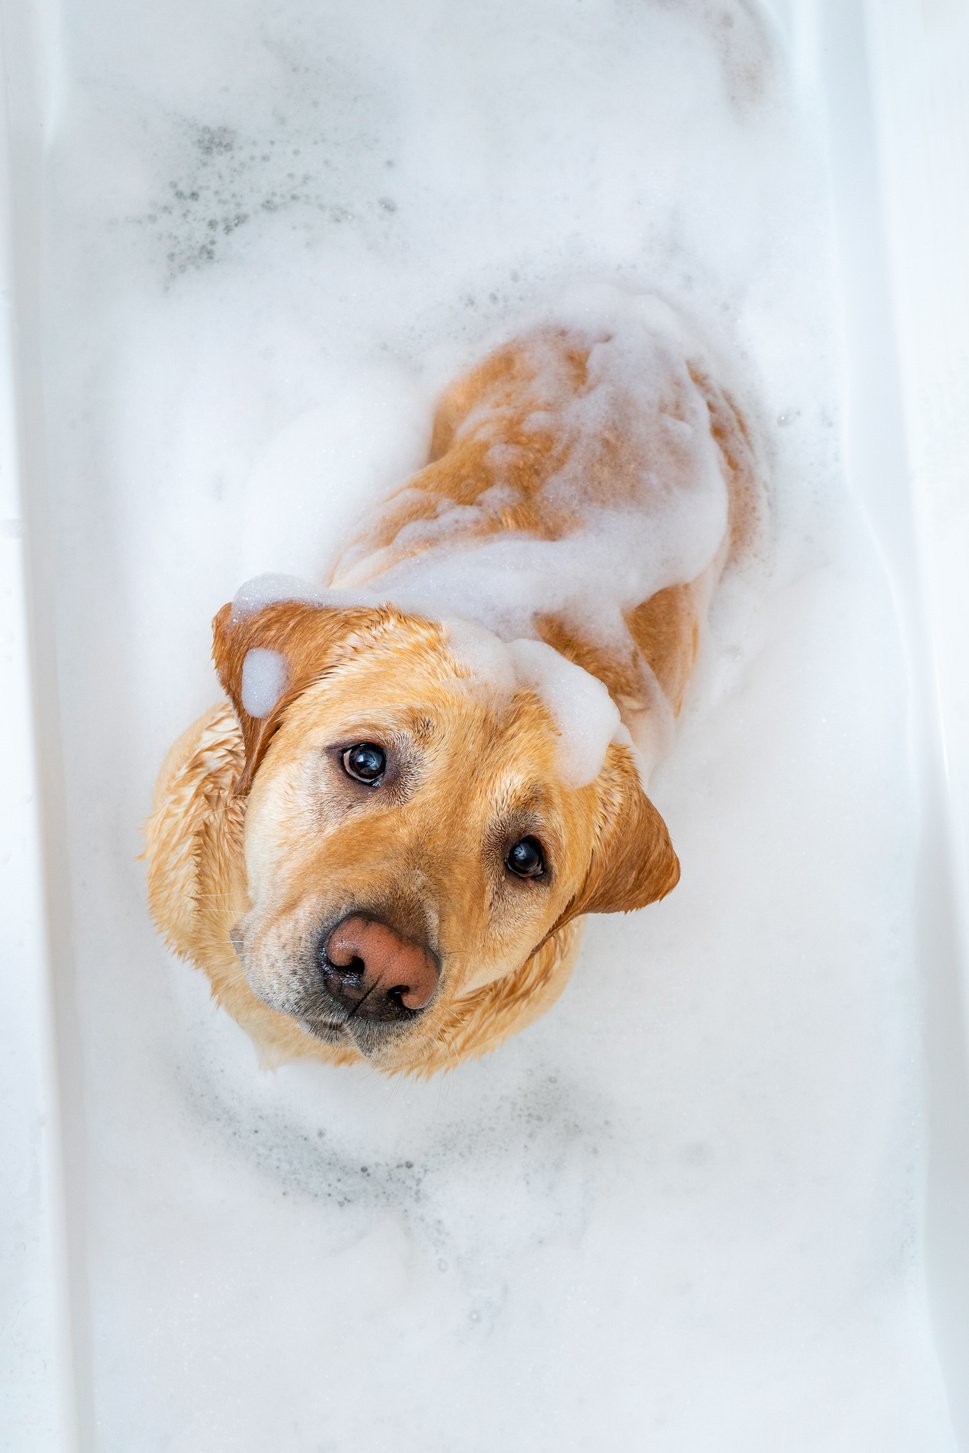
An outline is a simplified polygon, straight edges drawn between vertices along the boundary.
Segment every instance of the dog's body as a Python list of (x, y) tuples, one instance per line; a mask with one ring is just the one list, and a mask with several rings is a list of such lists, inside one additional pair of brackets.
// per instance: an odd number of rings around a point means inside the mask
[(366, 599), (294, 599), (266, 590), (221, 611), (215, 622), (215, 659), (228, 698), (175, 743), (160, 773), (147, 840), (151, 911), (173, 947), (207, 970), (216, 996), (273, 1059), (308, 1054), (339, 1063), (366, 1057), (381, 1068), (429, 1073), (485, 1051), (544, 1011), (568, 980), (582, 913), (639, 907), (672, 889), (680, 871), (664, 825), (640, 786), (628, 734), (611, 712), (646, 746), (681, 708), (710, 594), (729, 556), (750, 534), (759, 496), (755, 456), (747, 426), (701, 354), (660, 309), (626, 327), (539, 329), (499, 349), (449, 389), (436, 414), (428, 466), (389, 502), (343, 557), (332, 580), (340, 592), (364, 590)]

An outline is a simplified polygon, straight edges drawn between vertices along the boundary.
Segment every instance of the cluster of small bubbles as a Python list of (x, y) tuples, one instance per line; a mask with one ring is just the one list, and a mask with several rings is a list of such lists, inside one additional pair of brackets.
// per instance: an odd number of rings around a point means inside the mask
[(296, 123), (277, 117), (274, 136), (263, 132), (247, 134), (226, 124), (180, 121), (171, 155), (181, 157), (181, 166), (147, 210), (121, 219), (122, 223), (155, 230), (162, 251), (166, 282), (219, 261), (239, 233), (257, 233), (261, 224), (288, 216), (313, 244), (322, 245), (335, 228), (360, 227), (367, 245), (386, 244), (399, 212), (399, 200), (380, 181), (394, 165), (392, 158), (368, 167), (360, 165), (361, 152), (351, 170), (340, 138), (307, 124), (305, 116)]
[(186, 1085), (187, 1099), (206, 1138), (223, 1140), (276, 1187), (281, 1199), (311, 1200), (336, 1212), (393, 1210), (440, 1274), (456, 1272), (461, 1281), (473, 1280), (482, 1246), (494, 1229), (454, 1208), (462, 1204), (460, 1187), (476, 1183), (483, 1172), (488, 1176), (504, 1174), (513, 1147), (514, 1181), (543, 1211), (537, 1219), (530, 1217), (501, 1233), (529, 1249), (542, 1245), (548, 1226), (580, 1232), (590, 1214), (588, 1176), (581, 1170), (598, 1158), (601, 1144), (613, 1137), (609, 1106), (572, 1084), (560, 1085), (557, 1075), (531, 1074), (516, 1095), (502, 1094), (472, 1125), (458, 1120), (439, 1127), (433, 1145), (418, 1156), (389, 1156), (372, 1153), (361, 1159), (359, 1146), (342, 1148), (328, 1128), (296, 1122), (281, 1111), (242, 1112), (234, 1101), (219, 1094), (219, 1113), (212, 1115), (214, 1085)]

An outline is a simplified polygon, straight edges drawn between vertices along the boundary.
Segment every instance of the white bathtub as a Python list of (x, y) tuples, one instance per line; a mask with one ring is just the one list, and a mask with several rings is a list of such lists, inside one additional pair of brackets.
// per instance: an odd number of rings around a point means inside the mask
[[(194, 1123), (166, 1126), (167, 1100), (151, 1133), (161, 1147), (172, 1134), (174, 1174), (197, 1181), (194, 1200), (169, 1204), (164, 1183), (125, 1202), (128, 1168), (104, 1158), (87, 1088), (95, 1049), (115, 1040), (116, 1023), (92, 1037), (73, 933), (84, 868), (69, 857), (67, 772), (73, 723), (60, 705), (56, 616), (67, 607), (52, 553), (41, 312), (44, 166), (62, 100), (56, 7), (29, 12), (5, 0), (2, 9), (7, 99), (3, 247), (4, 343), (0, 360), (0, 598), (4, 603), (0, 698), (4, 703), (0, 765), (0, 863), (4, 888), (0, 933), (4, 1029), (0, 1108), (8, 1191), (0, 1206), (4, 1268), (2, 1445), (17, 1450), (242, 1447), (224, 1432), (219, 1343), (240, 1307), (220, 1281), (219, 1227), (247, 1213), (206, 1170), (211, 1147)], [(844, 458), (849, 487), (864, 509), (891, 579), (909, 679), (898, 710), (908, 710), (922, 828), (913, 911), (920, 972), (921, 1062), (926, 1104), (911, 1234), (919, 1239), (942, 1402), (930, 1400), (933, 1422), (903, 1446), (969, 1448), (969, 1048), (965, 833), (969, 818), (965, 553), (969, 296), (963, 263), (969, 167), (969, 106), (964, 99), (969, 23), (958, 1), (775, 1), (775, 18), (806, 113), (827, 130), (843, 335)], [(257, 1129), (279, 1136), (277, 1158), (255, 1155), (231, 1186), (232, 1196), (260, 1176), (282, 1197), (299, 1196), (299, 1151), (282, 1110), (265, 1102)], [(359, 1441), (274, 1416), (279, 1448), (393, 1448), (395, 1423), (364, 1404), (358, 1414)], [(559, 1423), (548, 1444), (520, 1442), (491, 1405), (476, 1408), (477, 1428), (440, 1422), (440, 1447), (571, 1446)], [(393, 1221), (391, 1193), (367, 1252), (406, 1302), (415, 1251)], [(167, 1353), (140, 1426), (111, 1381), (110, 1365), (122, 1355), (150, 1387), (154, 1373), (137, 1354), (142, 1341)], [(691, 1453), (716, 1446), (716, 1405), (706, 1433), (647, 1399), (656, 1447)], [(743, 1446), (845, 1448), (836, 1413), (812, 1444), (794, 1424), (781, 1408)], [(102, 1289), (99, 1271), (167, 1259), (173, 1270), (144, 1276), (158, 1296), (133, 1320), (131, 1297)], [(106, 931), (124, 935), (143, 912), (126, 868), (99, 908)], [(452, 1253), (409, 1161), (397, 1167), (401, 1197), (427, 1217), (426, 1243), (443, 1264)], [(653, 1447), (646, 1428), (610, 1427), (602, 1408), (597, 1443), (577, 1413), (575, 1448)], [(209, 1087), (219, 1084), (221, 1055), (237, 1074), (247, 1052), (213, 1012)], [(195, 1028), (172, 1052), (175, 1066), (210, 1054), (205, 1033)], [(108, 851), (115, 829), (126, 855), (131, 835), (109, 815), (92, 838), (92, 854)], [(851, 1425), (855, 1448), (884, 1448), (874, 1415)], [(171, 1025), (207, 1021), (202, 988), (193, 984), (189, 1011), (172, 1010)], [(118, 1045), (121, 1086), (138, 1082), (135, 1047)], [(744, 1362), (735, 1398), (767, 1398)], [(149, 783), (152, 742), (134, 750), (134, 776)], [(92, 664), (91, 692), (112, 690), (103, 660)], [(344, 1114), (358, 1081), (327, 1090)], [(394, 1090), (369, 1088), (372, 1109), (392, 1107)], [(291, 1327), (292, 1356), (307, 1357), (302, 1325)], [(473, 1317), (500, 1323), (482, 1290)], [(266, 1375), (253, 1340), (249, 1382)], [(106, 1199), (121, 1207), (117, 1223), (99, 1218)], [(567, 1379), (558, 1392), (567, 1414), (575, 1388)], [(339, 1255), (352, 1264), (357, 1248), (352, 1236)], [(151, 1409), (170, 1409), (164, 1432)], [(110, 1236), (126, 1242), (113, 1263)], [(373, 1291), (376, 1324), (386, 1312)]]

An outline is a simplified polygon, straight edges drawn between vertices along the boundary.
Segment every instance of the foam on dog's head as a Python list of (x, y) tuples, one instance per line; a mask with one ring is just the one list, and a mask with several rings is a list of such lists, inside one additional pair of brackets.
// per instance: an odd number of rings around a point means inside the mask
[(461, 620), (447, 620), (448, 643), (459, 664), (468, 671), (471, 685), (505, 698), (522, 689), (533, 691), (548, 711), (558, 735), (557, 765), (566, 784), (574, 789), (589, 785), (600, 773), (610, 741), (616, 740), (620, 725), (619, 711), (603, 683), (541, 640), (521, 639), (507, 643), (478, 623)]
[(350, 592), (320, 588), (296, 576), (280, 573), (265, 573), (249, 579), (238, 589), (231, 603), (232, 620), (237, 621), (252, 615), (270, 605), (289, 602), (325, 607), (346, 607), (378, 604), (378, 596), (372, 591)]
[[(444, 618), (449, 647), (474, 689), (486, 691), (497, 699), (510, 699), (519, 689), (531, 690), (547, 709), (558, 734), (557, 765), (567, 786), (580, 788), (594, 781), (602, 768), (609, 742), (618, 740), (621, 725), (618, 709), (601, 681), (541, 640), (523, 638), (507, 642), (479, 622), (458, 618)], [(423, 610), (417, 597), (388, 600), (375, 590), (344, 591), (319, 589), (293, 576), (269, 574), (245, 582), (232, 602), (232, 619), (237, 622), (271, 605), (287, 601), (324, 608), (391, 605), (434, 619), (433, 610)], [(267, 718), (290, 683), (290, 670), (284, 653), (257, 647), (250, 649), (243, 664), (241, 700), (250, 717)]]
[(585, 670), (542, 641), (523, 639), (511, 643), (509, 648), (520, 685), (535, 692), (549, 711), (559, 733), (558, 766), (568, 786), (579, 788), (593, 782), (601, 771), (608, 747), (620, 726), (619, 711), (603, 683)]

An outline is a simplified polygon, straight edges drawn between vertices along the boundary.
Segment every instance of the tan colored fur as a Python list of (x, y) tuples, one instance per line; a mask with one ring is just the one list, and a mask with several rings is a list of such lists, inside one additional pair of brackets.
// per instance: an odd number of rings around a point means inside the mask
[[(663, 822), (643, 792), (628, 748), (612, 743), (597, 781), (577, 790), (560, 781), (549, 712), (529, 691), (504, 704), (468, 689), (439, 624), (386, 607), (337, 610), (285, 601), (238, 619), (227, 605), (216, 618), (214, 655), (227, 698), (176, 741), (160, 771), (148, 833), (148, 892), (151, 909), (170, 946), (205, 969), (216, 997), (256, 1040), (268, 1061), (306, 1054), (341, 1064), (362, 1057), (358, 1044), (325, 1042), (302, 1027), (288, 1000), (290, 965), (307, 961), (317, 924), (348, 907), (378, 901), (408, 933), (434, 935), (444, 964), (440, 993), (415, 1026), (365, 1055), (383, 1070), (428, 1074), (484, 1052), (541, 1014), (561, 992), (573, 966), (582, 914), (639, 907), (668, 893), (680, 871)], [(439, 404), (428, 466), (384, 506), (377, 524), (355, 542), (336, 571), (337, 584), (365, 581), (401, 553), (397, 537), (417, 519), (433, 519), (442, 501), (474, 504), (495, 481), (488, 453), (496, 434), (517, 448), (513, 503), (473, 526), (478, 531), (513, 530), (556, 540), (575, 522), (549, 506), (543, 488), (562, 462), (563, 441), (550, 408), (547, 429), (534, 430), (535, 401), (522, 348), (511, 343), (456, 383)], [(718, 557), (699, 580), (662, 590), (627, 613), (629, 632), (675, 713), (679, 711), (695, 657), (706, 601), (731, 547), (743, 545), (752, 528), (757, 486), (748, 431), (728, 396), (695, 368), (692, 381), (704, 395), (730, 493), (730, 526)], [(643, 710), (640, 663), (606, 649), (550, 614), (535, 623), (544, 641), (601, 679), (629, 719)], [(398, 741), (405, 771), (397, 799), (354, 796), (334, 764), (334, 742), (377, 738)], [(505, 883), (491, 839), (505, 820), (549, 843), (555, 870), (542, 886)], [(290, 664), (289, 688), (265, 721), (248, 716), (241, 702), (242, 662), (255, 645), (278, 650)], [(621, 430), (604, 442), (588, 491), (601, 503), (619, 502), (636, 461)], [(564, 332), (550, 332), (581, 389), (587, 354)]]

